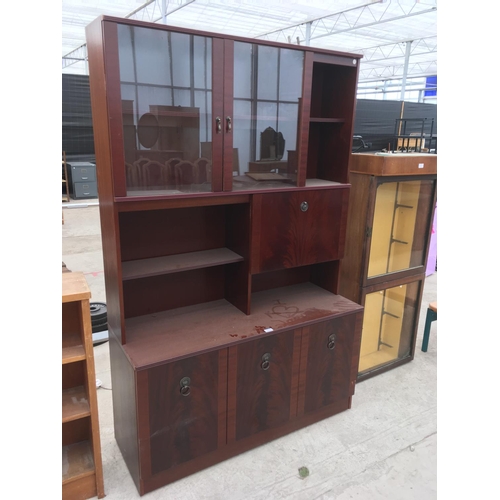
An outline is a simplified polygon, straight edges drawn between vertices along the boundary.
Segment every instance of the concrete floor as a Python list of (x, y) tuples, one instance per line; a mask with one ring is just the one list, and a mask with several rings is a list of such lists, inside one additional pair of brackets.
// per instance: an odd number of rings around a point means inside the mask
[[(184, 500), (255, 499), (269, 500), (284, 498), (295, 500), (329, 499), (394, 500), (431, 500), (437, 497), (437, 321), (432, 324), (428, 353), (420, 351), (427, 304), (437, 299), (437, 272), (426, 278), (419, 322), (415, 359), (411, 362), (358, 384), (351, 409), (147, 494), (143, 498)], [(106, 302), (98, 204), (96, 200), (73, 201), (63, 204), (64, 222), (62, 229), (62, 260), (70, 270), (84, 272), (92, 293), (91, 302)], [(111, 379), (108, 342), (94, 347), (96, 376), (103, 384), (97, 391), (105, 491), (107, 500), (124, 500), (140, 498), (114, 439)], [(304, 480), (299, 477), (298, 469), (305, 465), (311, 473)]]

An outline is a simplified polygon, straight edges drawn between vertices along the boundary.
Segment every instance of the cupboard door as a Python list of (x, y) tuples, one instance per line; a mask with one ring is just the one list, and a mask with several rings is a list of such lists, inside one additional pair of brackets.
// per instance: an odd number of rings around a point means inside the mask
[(272, 194), (254, 195), (253, 208), (252, 272), (256, 273), (313, 264), (342, 258), (344, 252), (348, 194), (348, 188), (329, 190), (309, 190), (290, 192), (276, 192)]
[(162, 27), (154, 29), (117, 23), (116, 30), (118, 61), (117, 75), (113, 74), (121, 94), (117, 103), (110, 111), (122, 122), (123, 132), (122, 150), (115, 154), (115, 162), (120, 168), (120, 173), (115, 179), (116, 196), (147, 196), (177, 194), (184, 192), (222, 191), (222, 131), (220, 127), (222, 116), (223, 75), (220, 70), (223, 66), (222, 55), (222, 40), (214, 38), (170, 31)]
[(247, 342), (230, 349), (229, 362), (229, 405), (228, 441), (243, 439), (259, 432), (278, 427), (287, 422), (296, 415), (298, 364), (299, 360), (300, 340), (300, 330), (296, 330), (273, 335)]
[(392, 178), (378, 182), (376, 190), (373, 219), (369, 244), (369, 254), (367, 264), (366, 284), (372, 279), (392, 273), (419, 268), (423, 268), (427, 255), (428, 241), (434, 202), (435, 180), (427, 179), (417, 179), (409, 180)]
[[(225, 383), (219, 384), (220, 353), (215, 351), (148, 369), (148, 384), (149, 436), (151, 468), (152, 475), (216, 450), (221, 442), (225, 442), (225, 419), (220, 426), (219, 411), (221, 406), (225, 408)], [(222, 353), (227, 357), (226, 350)]]
[(302, 355), (302, 360), (306, 361), (305, 380), (301, 379), (299, 392), (304, 395), (303, 401), (299, 401), (299, 414), (309, 413), (349, 397), (353, 394), (353, 386), (351, 382), (351, 371), (353, 352), (353, 344), (356, 316), (351, 314), (343, 317), (313, 325), (303, 328)]

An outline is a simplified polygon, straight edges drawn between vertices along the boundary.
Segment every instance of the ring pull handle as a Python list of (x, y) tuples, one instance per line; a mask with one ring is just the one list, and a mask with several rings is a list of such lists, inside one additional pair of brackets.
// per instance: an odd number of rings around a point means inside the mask
[(328, 338), (328, 340), (327, 345), (328, 349), (333, 350), (335, 347), (336, 336), (335, 334), (331, 334)]
[(229, 116), (226, 117), (227, 128), (227, 132), (230, 132), (232, 128), (232, 124), (231, 117)]
[(268, 370), (270, 366), (270, 362), (271, 354), (269, 353), (265, 353), (262, 357), (261, 367), (264, 371)]
[(216, 132), (219, 133), (221, 132), (222, 128), (221, 119), (220, 117), (216, 117), (215, 119), (216, 123)]
[(190, 392), (190, 378), (188, 377), (183, 377), (180, 382), (180, 394), (183, 396), (189, 396)]
[(300, 207), (301, 211), (306, 212), (308, 210), (309, 206), (307, 202), (305, 201), (301, 203)]

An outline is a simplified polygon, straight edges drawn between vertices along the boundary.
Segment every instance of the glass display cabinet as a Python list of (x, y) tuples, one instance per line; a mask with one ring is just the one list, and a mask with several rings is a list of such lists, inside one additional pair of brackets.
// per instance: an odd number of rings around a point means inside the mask
[(362, 333), (358, 377), (359, 381), (413, 360), (419, 311), (425, 277), (426, 264), (436, 195), (437, 171), (437, 156), (432, 154), (374, 154), (358, 153), (352, 155), (350, 170), (351, 187), (346, 242), (346, 252), (340, 268), (339, 293), (363, 305), (365, 309)]
[(349, 192), (348, 167), (352, 142), (354, 109), (360, 56), (289, 44), (268, 42), (103, 16), (87, 26), (89, 74), (101, 221), (116, 440), (140, 495), (280, 436), (350, 408), (357, 376), (363, 307), (338, 293), (339, 262), (344, 255)]

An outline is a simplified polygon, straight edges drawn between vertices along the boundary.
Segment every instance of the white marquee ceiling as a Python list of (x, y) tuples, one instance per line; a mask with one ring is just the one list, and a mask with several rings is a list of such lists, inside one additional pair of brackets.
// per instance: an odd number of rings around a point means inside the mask
[(437, 75), (437, 2), (432, 0), (371, 1), (317, 0), (117, 0), (62, 0), (62, 64), (64, 73), (86, 74), (85, 26), (102, 14), (160, 23), (164, 22), (162, 15), (165, 8), (167, 13), (166, 24), (182, 27), (262, 39), (273, 40), (363, 54), (360, 69), (360, 83), (403, 78), (406, 58), (408, 78)]

